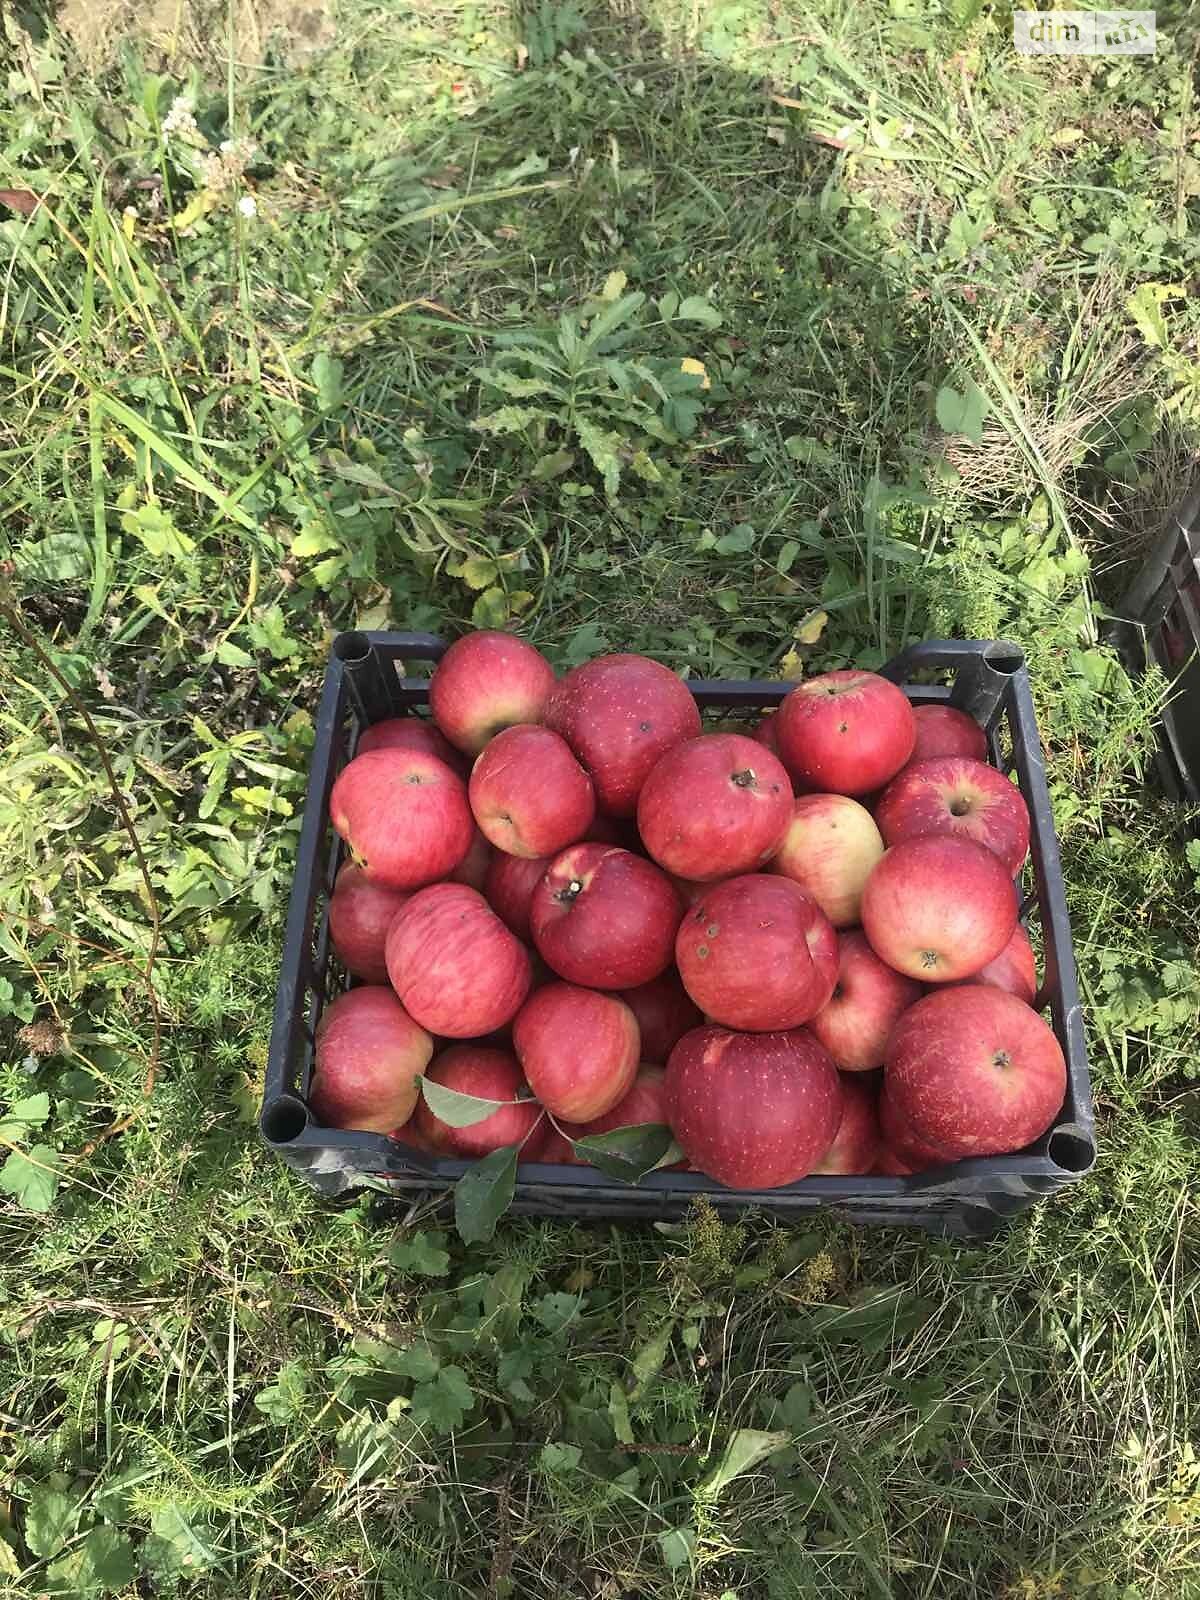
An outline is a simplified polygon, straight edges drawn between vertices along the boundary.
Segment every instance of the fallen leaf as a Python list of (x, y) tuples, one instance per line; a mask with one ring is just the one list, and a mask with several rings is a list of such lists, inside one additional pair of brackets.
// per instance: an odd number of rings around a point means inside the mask
[(20, 189), (0, 189), (0, 202), (22, 215), (30, 215), (42, 203), (40, 197), (31, 191)]
[(812, 645), (818, 642), (828, 622), (828, 614), (823, 610), (817, 610), (802, 620), (793, 630), (793, 635), (797, 642), (803, 645)]

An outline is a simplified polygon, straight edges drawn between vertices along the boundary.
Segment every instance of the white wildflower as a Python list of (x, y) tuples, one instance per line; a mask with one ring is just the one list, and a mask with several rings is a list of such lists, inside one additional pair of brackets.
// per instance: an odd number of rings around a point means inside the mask
[(238, 200), (238, 210), (243, 217), (254, 218), (257, 214), (257, 205), (256, 198), (252, 195), (246, 195)]
[(172, 137), (188, 138), (199, 137), (199, 130), (194, 116), (195, 106), (189, 96), (179, 95), (173, 102), (162, 124), (163, 135), (168, 140)]

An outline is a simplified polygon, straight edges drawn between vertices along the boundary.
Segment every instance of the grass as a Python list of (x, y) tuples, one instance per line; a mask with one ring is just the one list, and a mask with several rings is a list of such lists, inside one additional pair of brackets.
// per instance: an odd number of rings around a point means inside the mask
[[(388, 1), (255, 44), (237, 7), (145, 19), (148, 42), (21, 30), (6, 11), (10, 97), (0, 113), (0, 184), (44, 203), (0, 213), (0, 465), (8, 632), (0, 651), (0, 1105), (6, 1107), (0, 1369), (0, 1593), (69, 1595), (649, 1597), (1172, 1600), (1200, 1593), (1195, 1055), (1195, 824), (1147, 783), (1160, 681), (1130, 681), (1102, 641), (1106, 618), (1195, 452), (1197, 397), (1195, 28), (1183, 8), (1160, 10), (1157, 58), (1022, 60), (1008, 47), (1006, 14), (980, 5), (735, 4), (413, 9)], [(463, 1248), (436, 1207), (399, 1213), (371, 1195), (329, 1207), (265, 1156), (253, 1129), (316, 696), (330, 633), (349, 625), (452, 628), (469, 621), (521, 625), (563, 666), (609, 647), (640, 648), (694, 674), (792, 673), (885, 657), (918, 636), (1014, 636), (1031, 659), (1080, 960), (1103, 1146), (1095, 1174), (982, 1247), (815, 1219), (809, 1233), (697, 1215), (666, 1231), (512, 1221), (488, 1247)], [(84, 711), (106, 753), (148, 866), (144, 880)]]

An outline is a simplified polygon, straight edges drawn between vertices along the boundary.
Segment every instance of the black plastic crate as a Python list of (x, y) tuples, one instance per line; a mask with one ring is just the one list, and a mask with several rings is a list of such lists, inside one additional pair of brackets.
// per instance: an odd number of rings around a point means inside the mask
[(1198, 475), (1172, 514), (1167, 527), (1150, 552), (1119, 606), (1115, 632), (1123, 651), (1136, 668), (1155, 662), (1171, 683), (1171, 697), (1162, 711), (1159, 773), (1170, 797), (1200, 802), (1200, 479)]
[[(1015, 1155), (967, 1160), (908, 1177), (811, 1177), (780, 1189), (732, 1191), (695, 1172), (659, 1171), (629, 1187), (590, 1167), (527, 1163), (519, 1166), (513, 1210), (572, 1218), (679, 1219), (700, 1194), (726, 1215), (751, 1208), (786, 1218), (830, 1207), (858, 1222), (916, 1225), (941, 1234), (982, 1235), (1089, 1170), (1095, 1159), (1094, 1119), (1077, 980), (1060, 863), (1028, 678), (1020, 648), (1006, 641), (933, 641), (908, 648), (882, 670), (916, 703), (948, 702), (972, 714), (987, 730), (992, 762), (1016, 775), (1031, 816), (1031, 865), (1022, 916), (1041, 925), (1045, 997), (1068, 1064), (1067, 1096), (1060, 1119), (1034, 1146)], [(304, 1099), (311, 1073), (315, 1030), (326, 999), (348, 983), (330, 952), (326, 904), (345, 849), (328, 822), (328, 800), (336, 775), (353, 755), (361, 729), (388, 716), (421, 713), (427, 702), (428, 677), (404, 677), (405, 663), (435, 663), (446, 647), (432, 634), (348, 633), (335, 638), (316, 722), (315, 744), (288, 918), (260, 1125), (264, 1141), (316, 1189), (330, 1196), (366, 1179), (385, 1180), (390, 1189), (413, 1198), (446, 1190), (472, 1163), (429, 1156), (378, 1133), (326, 1129), (315, 1124)], [(776, 681), (699, 681), (689, 684), (703, 713), (727, 717), (777, 706), (792, 685)]]

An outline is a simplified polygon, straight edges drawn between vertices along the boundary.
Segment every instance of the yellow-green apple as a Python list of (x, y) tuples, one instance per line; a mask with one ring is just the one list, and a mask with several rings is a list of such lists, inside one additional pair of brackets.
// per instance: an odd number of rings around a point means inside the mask
[(1051, 1027), (1035, 1011), (1011, 994), (989, 985), (964, 985), (944, 989), (921, 1000), (900, 1019), (889, 1042), (885, 1064), (886, 1093), (897, 1114), (916, 1139), (948, 1160), (1018, 1152), (1047, 1131), (1062, 1107), (1066, 1087), (1066, 1068), (1062, 1049)]
[(1008, 869), (994, 852), (971, 840), (934, 835), (911, 839), (890, 848), (868, 878), (861, 901), (862, 927), (875, 953), (899, 972), (921, 981), (938, 983), (971, 976), (999, 955), (1011, 938), (1017, 919), (1017, 903)]
[(759, 868), (777, 851), (792, 816), (792, 785), (780, 761), (750, 738), (731, 733), (711, 733), (677, 744), (660, 757), (642, 785), (637, 807), (638, 828), (649, 855), (668, 872), (694, 882), (708, 882)]
[(391, 984), (412, 1016), (432, 1033), (454, 1039), (477, 1038), (501, 1028), (516, 1015), (531, 985), (531, 964), (528, 952), (477, 891), (463, 884), (439, 883), (414, 894), (395, 917), (387, 937), (385, 956)]
[(551, 864), (553, 857), (531, 858), (512, 856), (502, 852), (495, 852), (488, 866), (483, 889), (485, 897), (504, 923), (524, 942), (531, 942), (530, 907), (534, 890)]
[(952, 706), (938, 703), (914, 706), (916, 739), (910, 759), (911, 763), (943, 756), (963, 756), (982, 761), (987, 759), (987, 741), (984, 731), (970, 715)]
[(674, 1047), (665, 1072), (664, 1106), (670, 1127), (693, 1167), (731, 1188), (764, 1189), (794, 1182), (810, 1173), (832, 1143), (842, 1115), (842, 1082), (829, 1056), (806, 1029), (746, 1034), (715, 1025), (690, 1031)]
[(424, 752), (400, 749), (381, 749), (357, 756), (340, 772), (330, 795), (330, 815), (335, 829), (348, 845), (353, 859), (369, 880), (396, 889), (415, 889), (443, 877), (462, 861), (472, 843), (475, 831), (464, 782), (443, 761)]
[(709, 1019), (739, 1030), (773, 1032), (791, 1029), (813, 1017), (829, 1000), (835, 986), (838, 960), (836, 932), (816, 903), (788, 878), (750, 873), (713, 886), (685, 915), (676, 938), (676, 962), (686, 991)]
[(843, 1108), (841, 1120), (832, 1143), (821, 1160), (812, 1170), (813, 1175), (864, 1175), (870, 1173), (878, 1160), (883, 1147), (878, 1115), (878, 1090), (873, 1082), (842, 1075)]
[(664, 1065), (674, 1045), (684, 1033), (700, 1025), (703, 1017), (688, 995), (676, 971), (672, 968), (647, 983), (622, 991), (620, 996), (632, 1009), (637, 1019), (641, 1038), (641, 1063)]
[(595, 798), (592, 782), (563, 739), (548, 728), (527, 724), (510, 727), (496, 735), (476, 760), (469, 782), (469, 801), (478, 826), (496, 848), (514, 856), (532, 858), (552, 855), (586, 837), (595, 815)]
[(485, 630), (466, 634), (451, 644), (436, 666), (429, 687), (430, 708), (437, 726), (454, 747), (474, 757), (500, 730), (516, 724), (542, 722), (546, 701), (556, 679), (553, 669), (536, 648), (510, 632)]
[(420, 1077), (431, 1059), (434, 1045), (429, 1033), (414, 1020), (389, 987), (371, 985), (358, 987), (335, 997), (324, 1010), (316, 1034), (313, 1073), (307, 1098), (314, 1114), (325, 1127), (388, 1132), (407, 1121), (417, 1101)]
[(633, 1011), (618, 997), (569, 983), (551, 983), (531, 994), (513, 1022), (513, 1046), (533, 1093), (555, 1117), (581, 1123), (602, 1114), (624, 1097), (636, 1074), (639, 1060), (639, 1030)]
[(1037, 978), (1034, 952), (1027, 933), (1019, 921), (1010, 940), (998, 956), (969, 978), (960, 981), (966, 983), (979, 983), (991, 985), (1011, 993), (1032, 1007), (1037, 996)]
[(371, 882), (354, 862), (346, 861), (338, 872), (329, 904), (329, 933), (334, 950), (349, 972), (371, 984), (387, 984), (388, 980), (384, 951), (387, 932), (396, 914), (409, 897), (408, 893)]
[(464, 779), (469, 775), (470, 764), (460, 751), (456, 750), (432, 722), (415, 716), (403, 716), (385, 719), (366, 728), (360, 736), (355, 754), (365, 754), (373, 750), (390, 748), (413, 750), (432, 755), (442, 760)]
[(882, 1066), (888, 1038), (899, 1017), (924, 994), (922, 985), (896, 972), (875, 954), (861, 929), (850, 929), (839, 934), (838, 974), (831, 1000), (808, 1022), (811, 1030), (843, 1072), (864, 1072)]
[(862, 891), (868, 876), (884, 853), (883, 841), (871, 813), (855, 799), (839, 794), (808, 794), (793, 801), (792, 817), (779, 849), (768, 864), (768, 870), (792, 879), (814, 899), (837, 929), (857, 924)]
[(427, 1080), (459, 1093), (505, 1104), (470, 1126), (454, 1127), (437, 1116), (423, 1096), (412, 1118), (418, 1136), (434, 1153), (473, 1159), (508, 1145), (519, 1145), (523, 1159), (536, 1160), (550, 1127), (541, 1106), (533, 1099), (516, 1060), (509, 1052), (472, 1043), (453, 1046), (441, 1052), (426, 1071)]
[(662, 664), (637, 654), (615, 654), (594, 659), (567, 672), (550, 693), (543, 721), (565, 739), (594, 782), (599, 809), (619, 817), (634, 817), (641, 787), (658, 758), (672, 746), (701, 733), (701, 719), (695, 700), (681, 679)]
[(1028, 809), (1018, 788), (994, 767), (968, 757), (938, 757), (907, 766), (887, 787), (875, 807), (875, 819), (887, 846), (920, 836), (935, 835), (972, 839), (995, 852), (1014, 876), (1028, 853), (1030, 830)]
[(666, 875), (654, 864), (623, 849), (599, 843), (586, 843), (572, 846), (557, 855), (535, 887), (530, 907), (530, 924), (536, 949), (553, 971), (570, 982), (604, 990), (631, 988), (649, 981), (670, 966), (675, 936), (684, 907)]
[(780, 757), (794, 779), (810, 790), (856, 795), (870, 794), (891, 779), (910, 758), (915, 738), (914, 712), (900, 688), (874, 672), (845, 668), (804, 681), (788, 694), (777, 712), (776, 733)]

